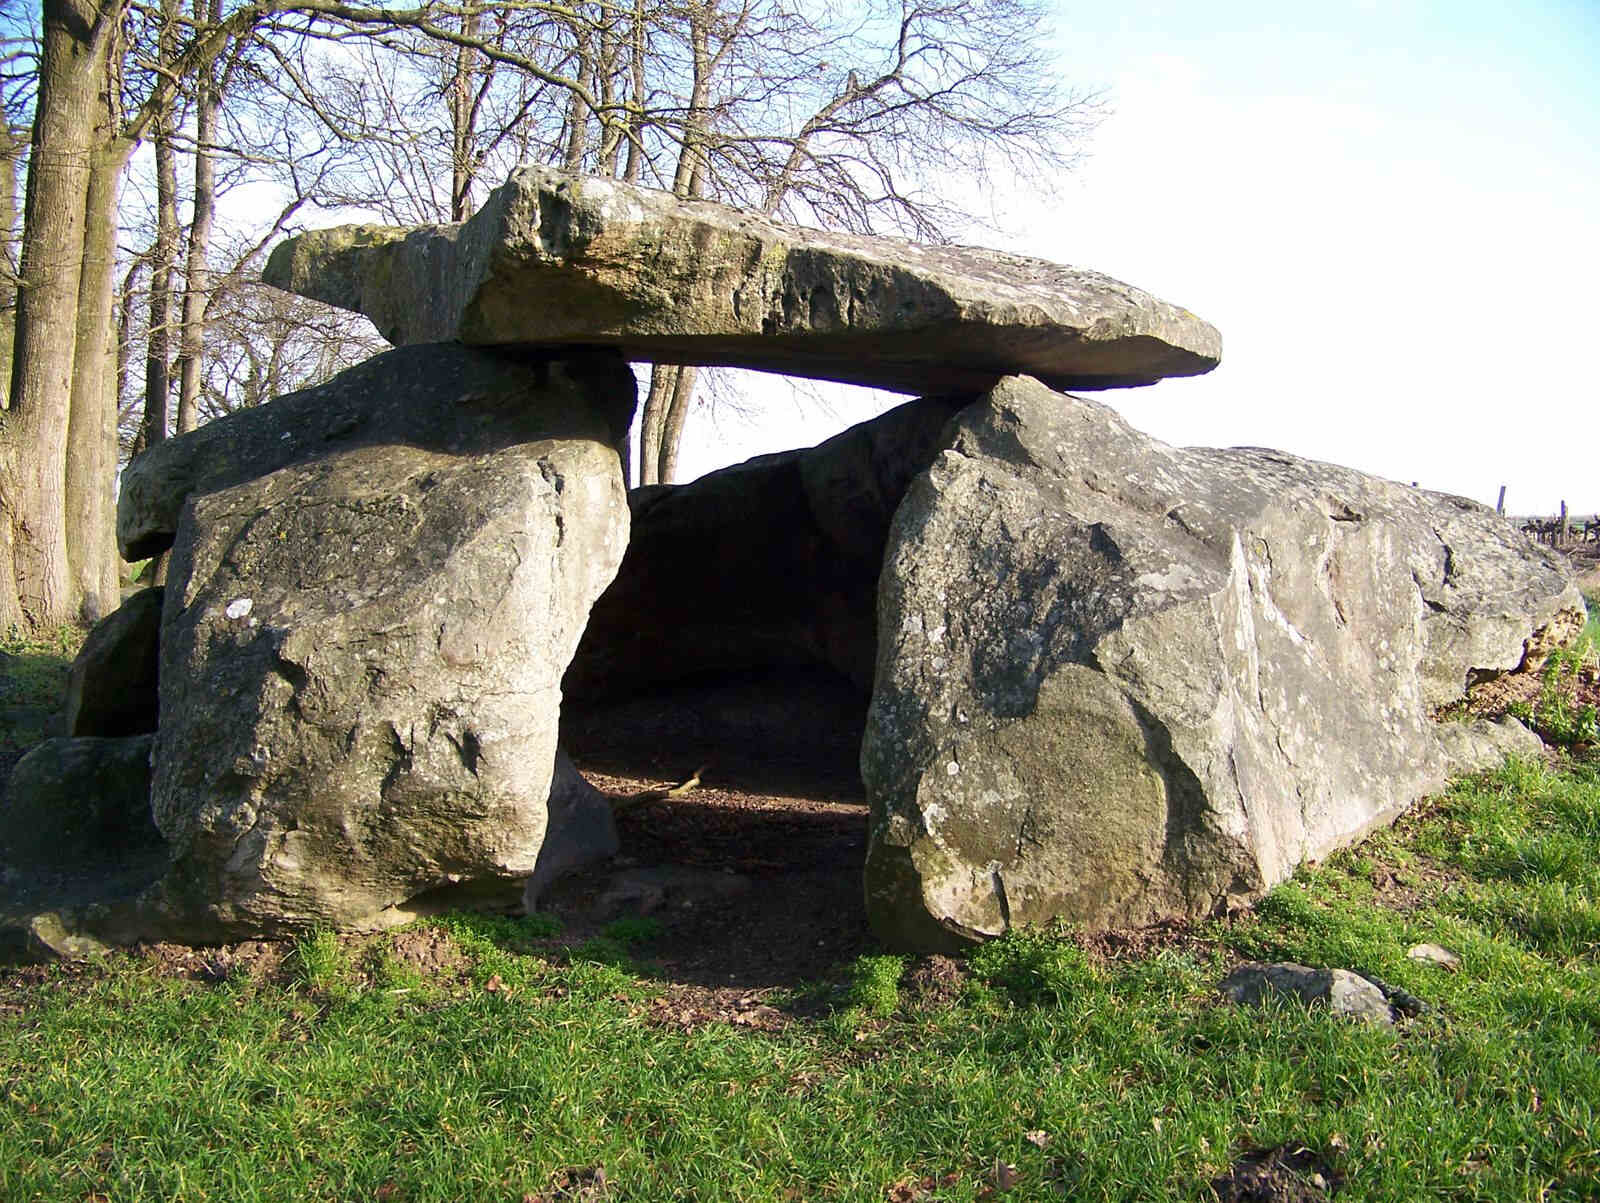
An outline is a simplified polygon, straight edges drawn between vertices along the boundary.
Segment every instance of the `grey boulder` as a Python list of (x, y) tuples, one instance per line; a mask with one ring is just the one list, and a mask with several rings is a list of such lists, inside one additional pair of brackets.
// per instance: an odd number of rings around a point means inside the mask
[(1407, 959), (1433, 965), (1451, 972), (1459, 970), (1462, 964), (1462, 957), (1457, 953), (1436, 943), (1426, 942), (1414, 946), (1407, 951)]
[(508, 432), (488, 433), (460, 455), (410, 445), (368, 445), (286, 467), (256, 480), (188, 497), (169, 572), (162, 650), (162, 721), (154, 756), (153, 815), (175, 858), (151, 905), (186, 926), (190, 938), (265, 933), (323, 924), (349, 929), (379, 927), (405, 919), (410, 899), (473, 882), (515, 884), (535, 873), (548, 832), (561, 680), (593, 602), (614, 574), (627, 538), (627, 513), (611, 419), (631, 408), (633, 383), (621, 399), (607, 386), (584, 397), (563, 384), (531, 415), (507, 409), (504, 420), (524, 439), (543, 420), (561, 436), (517, 443)]
[(522, 903), (524, 911), (531, 913), (537, 909), (539, 900), (548, 886), (574, 870), (616, 854), (620, 846), (611, 801), (581, 776), (565, 752), (558, 749), (549, 793), (546, 829), (533, 870), (523, 884)]
[(482, 455), (536, 439), (559, 437), (597, 438), (620, 447), (636, 404), (636, 385), (627, 364), (614, 352), (532, 353), (515, 349), (475, 349), (449, 343), (406, 348), (381, 354), (314, 387), (286, 395), (154, 445), (132, 461), (122, 475), (118, 504), (118, 543), (124, 557), (132, 561), (170, 548), (186, 498), (231, 487), (288, 467), (360, 447), (402, 445), (458, 456)]
[(10, 874), (26, 877), (100, 872), (160, 847), (161, 839), (151, 817), (150, 796), (152, 735), (117, 738), (50, 738), (25, 755), (12, 771), (0, 809), (0, 862)]
[(146, 921), (136, 900), (167, 869), (167, 848), (152, 820), (150, 800), (152, 735), (119, 738), (53, 737), (36, 746), (14, 767), (0, 805), (0, 948), (32, 957), (77, 959), (104, 951), (107, 941), (120, 942), (163, 933)]
[(1495, 719), (1449, 720), (1439, 723), (1437, 733), (1452, 776), (1488, 771), (1500, 767), (1509, 757), (1534, 763), (1544, 756), (1544, 746), (1539, 736), (1513, 717), (1506, 715)]
[(69, 672), (65, 710), (66, 730), (69, 736), (116, 737), (152, 733), (157, 729), (159, 637), (164, 591), (160, 586), (138, 591), (90, 631)]
[[(1579, 628), (1584, 608), (1567, 569), (1483, 507), (1270, 451), (1171, 448), (1139, 434), (1103, 405), (1053, 393), (1034, 380), (1008, 379), (953, 421), (947, 449), (910, 488), (893, 522), (879, 594), (878, 665), (861, 762), (873, 814), (866, 873), (867, 911), (880, 937), (901, 947), (940, 949), (1055, 916), (1103, 926), (1212, 911), (1252, 897), (1439, 787), (1454, 768), (1430, 716), (1432, 703), (1460, 696), (1466, 683)], [(1489, 596), (1493, 639), (1475, 640)]]
[(1191, 313), (1099, 273), (995, 251), (832, 233), (790, 225), (708, 201), (692, 201), (614, 181), (524, 166), (463, 224), (409, 228), (354, 226), (310, 232), (276, 247), (263, 274), (268, 284), (366, 314), (395, 345), (456, 339), (472, 344), (608, 345), (639, 359), (753, 368), (921, 393), (986, 387), (1002, 374), (1027, 372), (1063, 389), (1125, 387), (1209, 371), (1221, 358), (1219, 333)]

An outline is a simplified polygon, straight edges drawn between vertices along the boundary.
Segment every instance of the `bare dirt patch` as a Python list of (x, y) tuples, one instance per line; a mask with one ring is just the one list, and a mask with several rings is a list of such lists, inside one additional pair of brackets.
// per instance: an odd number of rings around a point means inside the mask
[(703, 764), (702, 786), (683, 797), (635, 806), (618, 815), (620, 854), (615, 858), (553, 885), (539, 905), (563, 921), (563, 941), (583, 940), (620, 918), (649, 918), (660, 931), (639, 951), (647, 970), (669, 985), (655, 1011), (657, 1018), (693, 1025), (713, 1017), (760, 1028), (773, 1018), (760, 1010), (771, 995), (808, 989), (872, 946), (861, 889), (867, 838), (867, 808), (857, 765), (866, 699), (838, 678), (791, 672), (722, 680), (563, 716), (563, 741), (580, 772), (601, 791), (620, 799), (682, 779)]
[[(685, 798), (642, 806), (618, 816), (620, 855), (553, 885), (540, 905), (562, 921), (564, 940), (581, 940), (600, 933), (619, 918), (654, 919), (660, 930), (643, 951), (649, 966), (658, 976), (683, 986), (695, 985), (742, 997), (754, 989), (804, 987), (836, 965), (853, 959), (871, 945), (860, 884), (868, 828), (863, 804), (716, 788), (713, 783)], [(659, 784), (654, 780), (595, 774), (590, 779), (613, 796), (625, 796)], [(715, 1009), (727, 1011), (735, 1000), (719, 997)]]
[(941, 1010), (953, 1005), (959, 998), (967, 982), (968, 975), (962, 963), (948, 956), (932, 955), (914, 964), (907, 972), (905, 982), (911, 1005), (920, 1010)]
[(246, 979), (259, 983), (280, 984), (288, 979), (285, 963), (289, 947), (284, 942), (253, 940), (225, 946), (193, 947), (170, 943), (149, 943), (135, 946), (131, 954), (148, 969), (165, 977), (216, 983), (232, 979)]
[(1318, 1203), (1337, 1191), (1344, 1178), (1322, 1156), (1302, 1146), (1285, 1145), (1275, 1148), (1249, 1153), (1239, 1159), (1229, 1170), (1212, 1181), (1211, 1187), (1220, 1203)]
[(468, 958), (445, 931), (431, 927), (413, 928), (396, 931), (387, 937), (388, 952), (401, 964), (415, 971), (425, 979), (458, 980), (464, 976), (469, 966)]
[(1187, 952), (1199, 957), (1207, 956), (1218, 944), (1198, 934), (1194, 922), (1186, 918), (1174, 917), (1143, 926), (1080, 933), (1076, 938), (1078, 945), (1093, 958), (1108, 963), (1143, 959), (1161, 950), (1173, 950)]

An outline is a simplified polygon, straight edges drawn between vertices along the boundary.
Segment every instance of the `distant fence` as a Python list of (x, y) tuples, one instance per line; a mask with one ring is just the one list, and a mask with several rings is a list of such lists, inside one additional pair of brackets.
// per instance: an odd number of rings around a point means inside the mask
[(1584, 518), (1568, 515), (1563, 505), (1563, 512), (1558, 516), (1550, 518), (1529, 518), (1520, 525), (1521, 531), (1538, 542), (1555, 547), (1600, 540), (1600, 515)]
[[(1600, 542), (1600, 514), (1586, 518), (1569, 514), (1567, 502), (1562, 500), (1559, 514), (1553, 517), (1537, 517), (1509, 518), (1526, 535), (1540, 543), (1555, 547), (1561, 547), (1576, 543)], [(1501, 484), (1495, 511), (1502, 516), (1506, 516), (1505, 503), (1507, 488)]]

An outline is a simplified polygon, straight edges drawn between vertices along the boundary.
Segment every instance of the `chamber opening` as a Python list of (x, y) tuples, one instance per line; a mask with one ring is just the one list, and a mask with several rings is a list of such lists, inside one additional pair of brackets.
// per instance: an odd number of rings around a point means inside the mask
[[(614, 802), (620, 847), (617, 856), (553, 883), (538, 905), (558, 917), (569, 935), (604, 934), (620, 921), (643, 921), (648, 937), (639, 952), (670, 970), (673, 979), (719, 986), (801, 984), (869, 946), (861, 881), (866, 846), (867, 809), (857, 763), (868, 698), (846, 678), (823, 667), (793, 667), (708, 675), (618, 700), (564, 706), (561, 741), (581, 774)], [(701, 782), (679, 797), (660, 797), (661, 788), (685, 780), (702, 766)]]

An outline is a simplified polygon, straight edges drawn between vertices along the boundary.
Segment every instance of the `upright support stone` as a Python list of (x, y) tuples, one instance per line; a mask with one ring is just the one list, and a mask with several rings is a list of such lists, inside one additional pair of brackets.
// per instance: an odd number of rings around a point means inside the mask
[[(1461, 696), (1470, 680), (1519, 667), (1582, 626), (1583, 603), (1561, 558), (1526, 542), (1483, 506), (1261, 449), (1172, 449), (1136, 432), (1106, 407), (1011, 378), (951, 422), (946, 450), (911, 487), (894, 518), (879, 593), (879, 660), (861, 763), (873, 814), (866, 882), (868, 913), (880, 937), (894, 946), (937, 949), (1058, 917), (1093, 925), (1134, 923), (1173, 913), (1203, 913), (1258, 894), (1296, 868), (1386, 821), (1483, 754), (1470, 732), (1443, 744), (1429, 712)], [(1506, 745), (1499, 731), (1486, 733), (1490, 757)]]
[[(185, 500), (179, 520), (163, 620), (160, 727), (154, 754), (153, 814), (175, 862), (151, 902), (199, 939), (310, 927), (373, 928), (406, 919), (410, 900), (448, 886), (499, 881), (511, 885), (535, 872), (548, 830), (561, 681), (594, 600), (615, 573), (627, 538), (627, 509), (613, 433), (635, 402), (632, 374), (615, 358), (612, 372), (584, 375), (609, 387), (576, 395), (568, 388), (477, 399), (479, 426), (463, 451), (417, 447), (370, 429), (363, 444)], [(445, 391), (408, 420), (415, 428), (450, 428), (466, 401)], [(599, 838), (563, 847), (568, 864), (611, 849)], [(541, 424), (562, 437), (533, 439)]]

